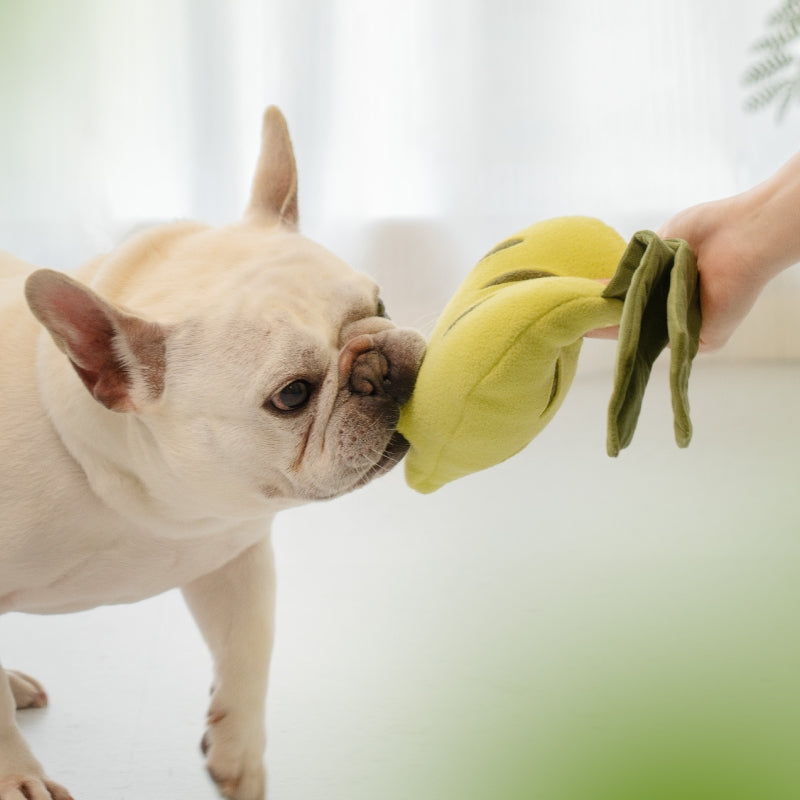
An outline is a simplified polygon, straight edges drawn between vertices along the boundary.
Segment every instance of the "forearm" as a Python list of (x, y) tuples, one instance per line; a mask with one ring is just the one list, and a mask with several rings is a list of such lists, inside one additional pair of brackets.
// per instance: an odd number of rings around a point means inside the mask
[(732, 199), (738, 214), (743, 236), (747, 235), (752, 247), (751, 255), (765, 282), (787, 268), (800, 261), (800, 152), (781, 167), (778, 171), (764, 182)]

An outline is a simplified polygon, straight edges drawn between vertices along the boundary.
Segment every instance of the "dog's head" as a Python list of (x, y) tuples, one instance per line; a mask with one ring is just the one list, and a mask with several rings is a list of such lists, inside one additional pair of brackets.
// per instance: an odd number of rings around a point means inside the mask
[[(104, 451), (109, 460), (124, 439), (128, 452), (117, 458), (117, 467), (133, 471), (149, 492), (168, 504), (194, 504), (206, 513), (243, 513), (340, 495), (392, 468), (403, 456), (408, 445), (395, 431), (400, 407), (410, 396), (425, 345), (417, 332), (396, 328), (388, 318), (375, 283), (297, 232), (297, 180), (293, 153), (284, 119), (274, 107), (265, 114), (262, 150), (246, 215), (240, 223), (217, 230), (186, 222), (144, 233), (100, 261), (91, 279), (92, 288), (60, 273), (40, 269), (29, 277), (26, 289), (29, 304), (96, 402), (75, 417), (90, 440), (90, 425), (100, 425), (94, 447), (103, 452), (102, 437), (114, 440)], [(70, 370), (62, 380), (79, 384)]]

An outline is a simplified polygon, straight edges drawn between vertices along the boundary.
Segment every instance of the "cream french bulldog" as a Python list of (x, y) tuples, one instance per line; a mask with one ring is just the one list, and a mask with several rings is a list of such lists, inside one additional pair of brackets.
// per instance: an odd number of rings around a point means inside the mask
[[(400, 405), (410, 396), (425, 344), (415, 331), (396, 328), (388, 319), (374, 283), (298, 233), (297, 183), (294, 156), (284, 118), (272, 107), (264, 116), (263, 141), (249, 205), (242, 222), (218, 229), (184, 221), (145, 232), (71, 276), (37, 269), (3, 254), (0, 258), (0, 475), (0, 612), (58, 613), (136, 601), (179, 586), (211, 650), (215, 679), (203, 744), (210, 774), (225, 797), (250, 800), (264, 797), (265, 698), (272, 641), (274, 588), (269, 526), (275, 512), (298, 504), (335, 497), (362, 485), (400, 461), (407, 445), (395, 430)], [(43, 687), (26, 675), (0, 669), (0, 800), (69, 800), (70, 792), (50, 779), (30, 751), (15, 722), (15, 709), (45, 704)]]

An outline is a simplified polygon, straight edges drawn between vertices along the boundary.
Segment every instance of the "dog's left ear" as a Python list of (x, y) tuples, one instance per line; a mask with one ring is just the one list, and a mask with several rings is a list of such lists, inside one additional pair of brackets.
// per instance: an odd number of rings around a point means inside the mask
[(246, 217), (269, 222), (278, 222), (294, 230), (298, 224), (297, 175), (295, 158), (285, 118), (277, 107), (271, 105), (265, 112), (263, 120), (261, 151), (252, 187), (250, 202), (247, 210)]
[(34, 315), (46, 327), (59, 349), (65, 353), (86, 387), (95, 399), (113, 411), (136, 411), (142, 404), (157, 398), (163, 390), (166, 359), (166, 332), (161, 326), (127, 313), (104, 300), (87, 287), (63, 274), (50, 270), (38, 270), (27, 278), (25, 290), (28, 303)]

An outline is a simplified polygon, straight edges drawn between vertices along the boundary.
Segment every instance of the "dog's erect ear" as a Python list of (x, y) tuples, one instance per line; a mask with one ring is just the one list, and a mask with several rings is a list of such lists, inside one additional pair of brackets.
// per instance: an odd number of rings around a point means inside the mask
[(286, 121), (277, 107), (271, 105), (264, 114), (263, 123), (261, 151), (252, 187), (251, 197), (246, 216), (266, 221), (278, 221), (290, 228), (296, 228), (298, 223), (297, 176), (295, 159)]
[(143, 403), (158, 397), (163, 390), (165, 366), (165, 332), (162, 327), (124, 312), (101, 298), (87, 287), (61, 273), (49, 270), (38, 270), (29, 276), (25, 289), (28, 303), (34, 315), (48, 330), (56, 344), (67, 356), (88, 390), (97, 401), (113, 411), (134, 411)]

